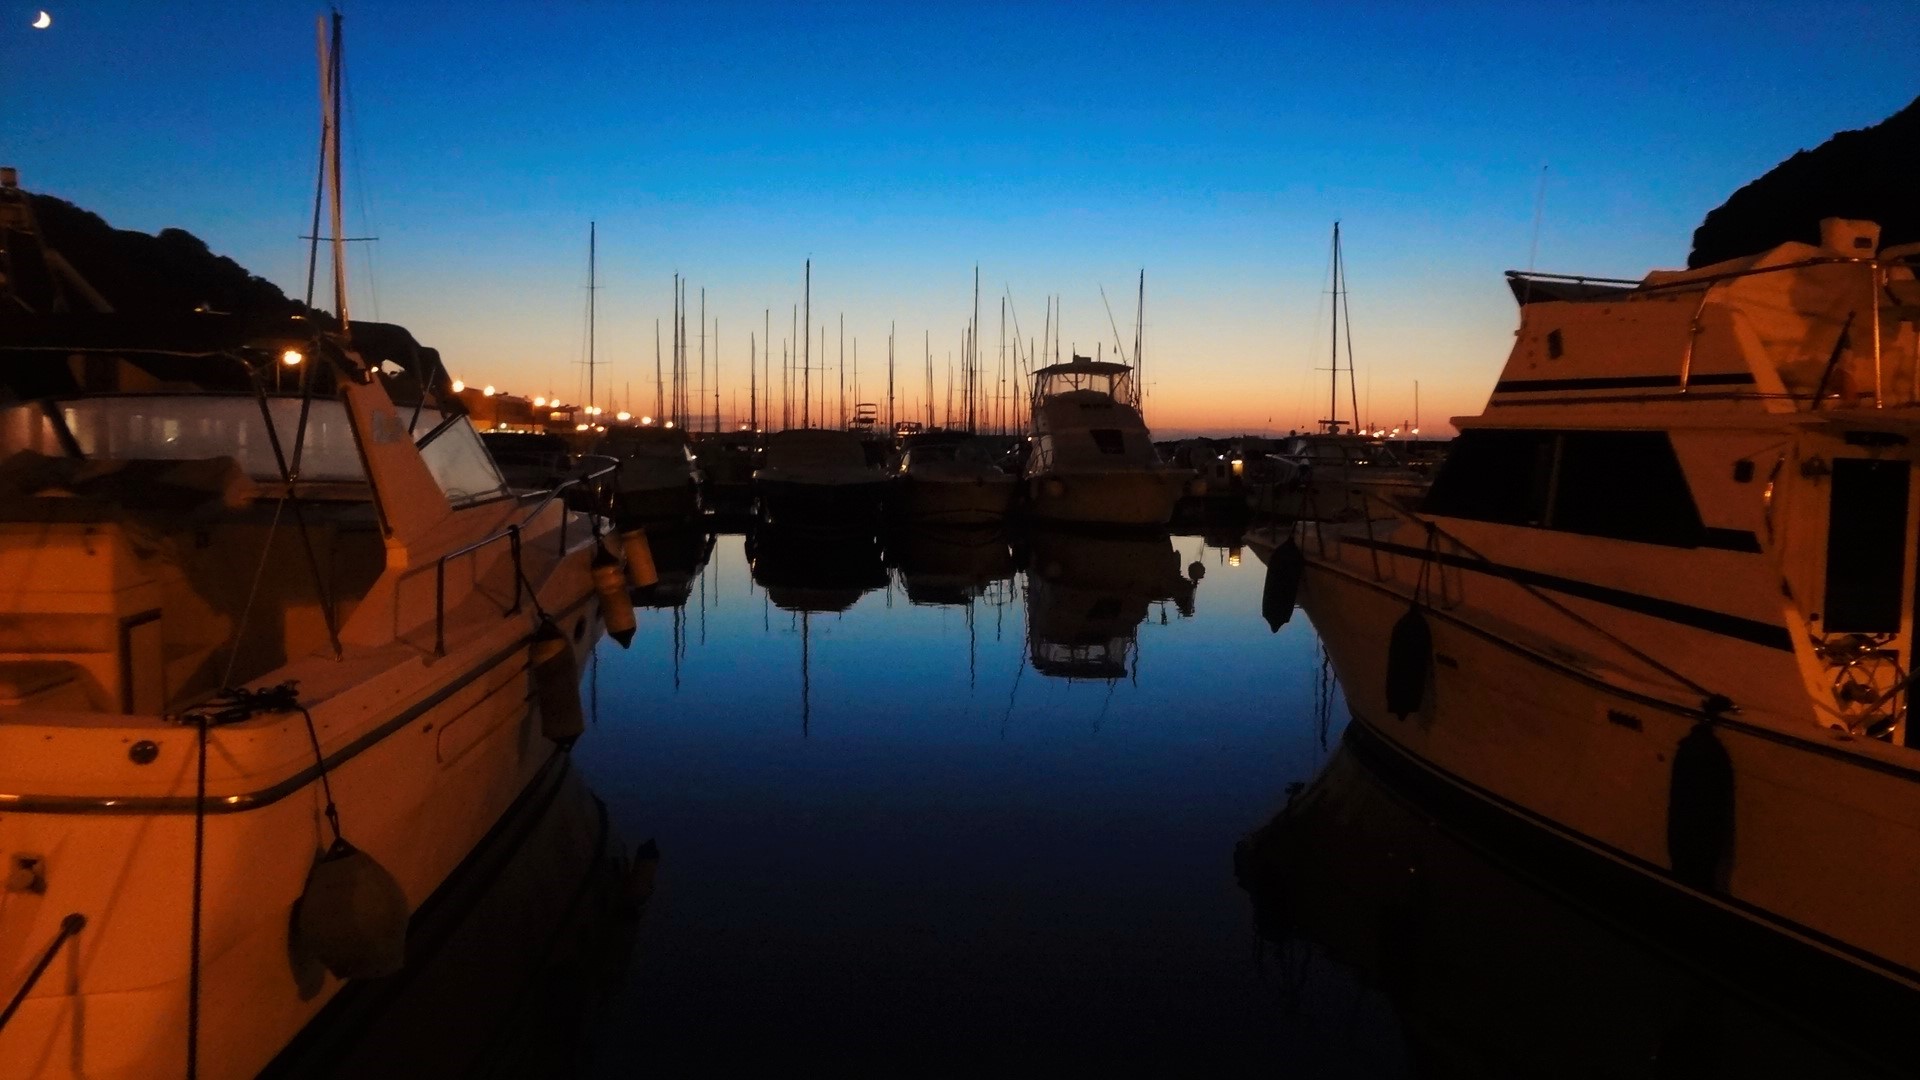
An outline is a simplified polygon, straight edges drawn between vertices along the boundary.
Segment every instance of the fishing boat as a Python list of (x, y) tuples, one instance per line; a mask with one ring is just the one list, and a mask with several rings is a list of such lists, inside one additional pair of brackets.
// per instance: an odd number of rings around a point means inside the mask
[(616, 516), (623, 526), (689, 520), (702, 514), (702, 488), (704, 480), (684, 429), (650, 426), (613, 426), (599, 439), (598, 453), (619, 462), (613, 477)]
[(1301, 598), (1347, 688), (1357, 733), (1419, 776), (1538, 828), (1569, 853), (1634, 872), (1691, 901), (1701, 919), (1753, 923), (1829, 962), (1837, 998), (1867, 1017), (1877, 989), (1920, 989), (1920, 930), (1901, 901), (1920, 887), (1920, 732), (1911, 719), (1916, 550), (1912, 466), (1920, 450), (1920, 244), (1881, 250), (1873, 223), (1826, 219), (1815, 243), (1791, 242), (1742, 259), (1628, 280), (1510, 274), (1521, 315), (1515, 344), (1482, 415), (1455, 420), (1461, 432), (1419, 508), (1352, 525), (1300, 526)]
[(1175, 502), (1194, 482), (1193, 473), (1162, 464), (1138, 408), (1132, 366), (1075, 355), (1070, 362), (1051, 365), (1035, 370), (1031, 404), (1031, 452), (1024, 471), (1029, 510), (1035, 519), (1050, 522), (1164, 527), (1171, 518)]
[[(0, 603), (0, 851), (7, 864), (0, 912), (0, 1062), (9, 1076), (253, 1077), (349, 984), (406, 968), (411, 924), (511, 807), (582, 732), (578, 666), (604, 629), (595, 578), (599, 523), (550, 492), (522, 500), (509, 489), (454, 395), (440, 357), (397, 327), (351, 321), (338, 242), (334, 243), (336, 316), (124, 315), (30, 302), (13, 289), (33, 275), (9, 275), (0, 326), (0, 575), (11, 583)], [(1, 189), (9, 261), (30, 255), (31, 206), (18, 189)], [(322, 41), (323, 101), (337, 114), (338, 18)], [(329, 122), (324, 165), (338, 228), (338, 126)]]
[(792, 429), (768, 435), (763, 465), (754, 472), (754, 494), (759, 525), (778, 529), (877, 536), (889, 477), (870, 462), (861, 440), (847, 432), (828, 429)]
[(897, 478), (892, 497), (897, 518), (909, 524), (949, 526), (992, 526), (1006, 522), (1018, 489), (1018, 478), (1000, 467), (1000, 459), (986, 440), (962, 433), (914, 439), (901, 454), (896, 470)]

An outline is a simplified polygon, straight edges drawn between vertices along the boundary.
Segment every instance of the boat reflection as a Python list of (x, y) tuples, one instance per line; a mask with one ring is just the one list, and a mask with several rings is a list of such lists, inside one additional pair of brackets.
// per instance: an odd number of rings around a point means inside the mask
[(648, 525), (646, 531), (658, 580), (653, 585), (632, 589), (632, 595), (636, 606), (660, 609), (684, 607), (691, 597), (694, 584), (706, 566), (713, 551), (715, 539), (702, 522), (689, 520), (670, 522), (658, 522)]
[(929, 528), (912, 530), (891, 540), (888, 553), (897, 568), (908, 601), (914, 605), (965, 606), (986, 596), (993, 589), (1010, 585), (1016, 568), (1008, 536), (1000, 529), (948, 529)]
[(859, 534), (828, 538), (768, 529), (748, 533), (745, 549), (753, 581), (765, 590), (772, 605), (789, 612), (832, 613), (848, 611), (865, 593), (883, 588), (889, 583), (882, 546), (876, 537)]
[(1172, 601), (1183, 617), (1193, 615), (1194, 581), (1182, 575), (1180, 557), (1166, 534), (1147, 536), (1098, 536), (1066, 532), (1040, 531), (1033, 536), (1027, 586), (1029, 654), (1031, 665), (1037, 673), (1057, 678), (1111, 680), (1127, 677), (1137, 654), (1138, 629), (1155, 602)]
[(578, 1074), (592, 1051), (588, 1033), (627, 975), (642, 912), (651, 893), (657, 854), (651, 841), (630, 855), (611, 826), (608, 811), (562, 754), (455, 874), (414, 915), (405, 970), (397, 976), (351, 982), (264, 1073), (263, 1077), (478, 1076), (561, 1076)]
[[(1347, 739), (1316, 781), (1291, 797), (1285, 810), (1240, 843), (1234, 855), (1237, 876), (1252, 901), (1258, 933), (1279, 950), (1262, 960), (1284, 972), (1307, 972), (1316, 956), (1333, 960), (1388, 1004), (1399, 1022), (1405, 1073), (1422, 1076), (1864, 1076), (1889, 1074), (1862, 1056), (1864, 1040), (1840, 1032), (1847, 1010), (1833, 1010), (1833, 1033), (1813, 1029), (1811, 1014), (1772, 1007), (1740, 993), (1747, 957), (1705, 955), (1696, 940), (1674, 941), (1674, 926), (1635, 915), (1630, 904), (1592, 911), (1574, 904), (1604, 904), (1605, 895), (1555, 877), (1545, 866), (1437, 818), (1380, 770), (1350, 727)], [(1329, 1008), (1357, 1016), (1365, 1004), (1311, 1000), (1303, 993), (1291, 1003), (1302, 1011)]]

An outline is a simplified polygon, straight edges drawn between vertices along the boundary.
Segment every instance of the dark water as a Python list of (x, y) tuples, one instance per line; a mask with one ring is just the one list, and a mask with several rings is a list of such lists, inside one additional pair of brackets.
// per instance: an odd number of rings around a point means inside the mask
[[(1824, 1024), (1768, 1004), (1767, 976), (1672, 940), (1600, 896), (1576, 895), (1453, 828), (1367, 764), (1305, 616), (1270, 634), (1259, 607), (1265, 566), (1233, 538), (920, 540), (911, 544), (800, 546), (692, 534), (655, 539), (662, 575), (630, 651), (605, 644), (587, 681), (598, 712), (545, 826), (530, 875), (504, 874), (470, 937), (490, 944), (426, 986), (462, 985), (499, 1005), (459, 1006), (466, 1056), (373, 1050), (353, 1074), (381, 1073), (380, 1060), (499, 1076), (705, 1075), (813, 1066), (860, 1074), (1251, 1072), (1311, 1077), (1879, 1075), (1843, 1047), (1857, 1002), (1836, 1001)], [(619, 856), (643, 838), (658, 841), (658, 865)]]

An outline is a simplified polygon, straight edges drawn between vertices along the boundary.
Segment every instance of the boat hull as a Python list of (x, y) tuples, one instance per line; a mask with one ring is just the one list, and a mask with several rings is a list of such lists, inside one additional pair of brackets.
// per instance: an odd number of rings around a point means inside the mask
[[(195, 815), (191, 795), (149, 809), (140, 805), (25, 808), (0, 815), (0, 851), (86, 852), (85, 860), (50, 860), (45, 892), (9, 910), (0, 966), (16, 972), (48, 942), (47, 921), (77, 911), (90, 920), (51, 969), (60, 977), (43, 979), (0, 1033), (0, 1059), (13, 1077), (135, 1078), (186, 1074)], [(389, 717), (353, 744), (330, 752), (327, 774), (346, 838), (393, 875), (414, 912), (450, 877), (559, 751), (543, 734), (530, 683), (530, 636), (524, 621), (470, 637), (444, 657), (393, 666), (312, 712), (322, 734), (376, 706)], [(208, 1079), (254, 1076), (347, 985), (289, 943), (290, 917), (316, 855), (329, 841), (320, 781), (301, 772), (293, 780), (235, 795), (213, 786), (204, 825), (197, 1074)], [(582, 577), (546, 597), (581, 666), (603, 631)], [(155, 767), (169, 767), (191, 787), (196, 773), (190, 738), (167, 743)], [(217, 769), (221, 738), (246, 736), (244, 724), (217, 732), (209, 758)]]
[(771, 528), (806, 532), (878, 534), (882, 523), (882, 510), (889, 483), (877, 476), (870, 480), (839, 482), (811, 482), (803, 480), (755, 480), (755, 496), (760, 523)]
[(1129, 470), (1125, 471), (1075, 473), (1045, 473), (1029, 478), (1027, 485), (1030, 513), (1036, 520), (1059, 523), (1094, 524), (1161, 528), (1170, 522), (1175, 504), (1185, 490), (1189, 476), (1161, 470)]
[(993, 525), (1003, 522), (1009, 515), (1018, 484), (1013, 476), (999, 475), (961, 479), (932, 478), (908, 476), (901, 480), (894, 499), (900, 518), (916, 524), (966, 526)]
[(1920, 929), (1893, 899), (1915, 894), (1920, 879), (1920, 772), (1898, 760), (1899, 749), (1809, 727), (1803, 736), (1738, 715), (1707, 718), (1696, 710), (1622, 688), (1514, 643), (1463, 613), (1427, 608), (1433, 658), (1419, 709), (1397, 720), (1386, 702), (1390, 631), (1410, 607), (1406, 593), (1310, 552), (1301, 603), (1319, 631), (1348, 696), (1356, 725), (1455, 790), (1707, 905), (1751, 921), (1908, 988), (1920, 987)]

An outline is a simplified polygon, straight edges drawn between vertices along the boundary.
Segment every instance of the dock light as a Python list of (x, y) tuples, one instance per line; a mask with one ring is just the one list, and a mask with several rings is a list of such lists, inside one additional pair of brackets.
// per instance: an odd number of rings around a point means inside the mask
[(1240, 549), (1230, 549), (1227, 558), (1228, 565), (1232, 567), (1237, 567), (1241, 565), (1242, 561), (1242, 555)]
[(585, 423), (580, 423), (576, 425), (575, 431), (586, 431), (589, 429), (589, 425)]
[(456, 393), (464, 392), (465, 384), (460, 380), (457, 379), (452, 382), (452, 390)]
[(616, 414), (616, 419), (621, 422), (629, 422), (632, 418), (632, 414), (627, 411), (621, 411)]
[(304, 355), (299, 350), (289, 349), (284, 351), (281, 357), (282, 363), (289, 367), (295, 367), (304, 361)]
[(651, 426), (655, 420), (650, 416), (643, 416), (640, 421), (642, 426)]
[(1411, 435), (1417, 436), (1420, 434), (1420, 430), (1417, 426), (1411, 429)]
[(1242, 476), (1244, 471), (1244, 459), (1237, 457), (1230, 462), (1232, 474), (1236, 477)]
[(496, 388), (491, 385), (486, 385), (482, 391), (483, 395), (490, 397), (496, 395)]
[(534, 407), (539, 408), (547, 406), (547, 399), (542, 396), (537, 396), (533, 402)]
[(674, 428), (675, 424), (671, 419), (665, 422), (664, 426), (666, 429), (670, 429)]

